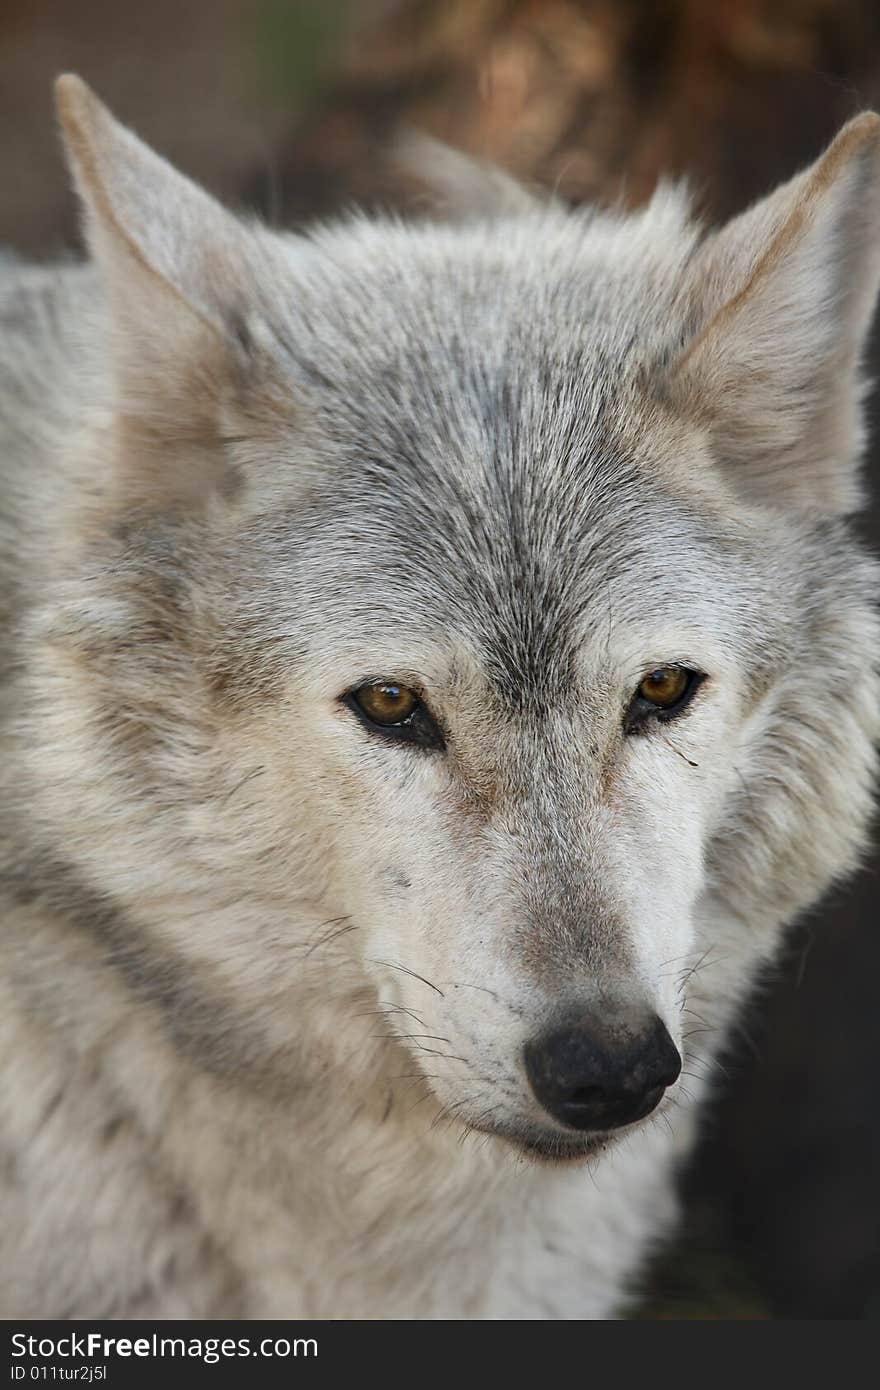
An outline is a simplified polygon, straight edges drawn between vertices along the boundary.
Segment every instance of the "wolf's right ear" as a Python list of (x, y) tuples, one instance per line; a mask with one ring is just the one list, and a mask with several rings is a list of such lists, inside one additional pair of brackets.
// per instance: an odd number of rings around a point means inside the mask
[(184, 422), (194, 432), (216, 411), (217, 397), (242, 354), (245, 319), (260, 307), (260, 284), (277, 286), (285, 268), (268, 235), (245, 225), (118, 123), (79, 77), (65, 74), (56, 83), (59, 119), (75, 183), (83, 203), (86, 238), (106, 288), (110, 309), (111, 352), (120, 408), (124, 413), (173, 432)]

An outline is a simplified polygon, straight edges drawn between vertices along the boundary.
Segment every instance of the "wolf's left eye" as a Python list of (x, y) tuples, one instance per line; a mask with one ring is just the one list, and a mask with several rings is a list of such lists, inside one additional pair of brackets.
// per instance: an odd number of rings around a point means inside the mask
[(353, 689), (342, 697), (343, 702), (358, 716), (367, 729), (391, 738), (432, 748), (444, 748), (445, 741), (437, 723), (418, 694), (410, 688), (391, 681), (372, 681)]
[(418, 702), (418, 698), (413, 691), (408, 688), (389, 683), (366, 684), (353, 692), (353, 697), (360, 708), (375, 724), (382, 726), (392, 726), (402, 723), (412, 715)]
[(702, 673), (681, 665), (671, 664), (653, 669), (642, 679), (631, 701), (626, 720), (626, 731), (631, 731), (643, 724), (648, 717), (652, 715), (664, 720), (676, 717), (690, 702), (704, 677)]

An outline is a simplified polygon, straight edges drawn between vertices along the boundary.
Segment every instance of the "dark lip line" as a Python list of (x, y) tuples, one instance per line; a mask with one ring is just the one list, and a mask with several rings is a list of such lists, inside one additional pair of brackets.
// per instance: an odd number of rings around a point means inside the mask
[(576, 1143), (565, 1135), (553, 1136), (553, 1141), (545, 1144), (514, 1132), (496, 1128), (483, 1127), (466, 1123), (465, 1127), (471, 1132), (478, 1133), (502, 1140), (520, 1153), (532, 1158), (551, 1163), (566, 1163), (589, 1160), (596, 1157), (612, 1143), (615, 1136), (608, 1134), (597, 1135)]
[(667, 1111), (668, 1097), (664, 1096), (655, 1108), (640, 1119), (612, 1131), (600, 1131), (579, 1141), (564, 1133), (554, 1134), (546, 1144), (539, 1141), (534, 1141), (524, 1134), (498, 1128), (483, 1127), (463, 1122), (467, 1130), (502, 1140), (523, 1155), (551, 1164), (570, 1163), (595, 1159), (620, 1139), (627, 1137), (643, 1127), (646, 1121)]

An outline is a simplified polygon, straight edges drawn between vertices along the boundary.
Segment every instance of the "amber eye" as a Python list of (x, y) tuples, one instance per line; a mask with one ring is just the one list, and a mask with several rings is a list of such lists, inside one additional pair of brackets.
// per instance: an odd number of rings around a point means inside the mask
[(359, 707), (373, 723), (382, 726), (390, 726), (399, 725), (411, 717), (419, 702), (415, 693), (409, 688), (391, 683), (373, 683), (364, 685), (353, 692), (353, 698)]
[(688, 705), (705, 677), (703, 673), (678, 664), (671, 664), (653, 669), (640, 682), (632, 699), (625, 722), (625, 727), (628, 732), (636, 731), (654, 719), (667, 720), (677, 717)]
[(441, 750), (446, 747), (443, 732), (421, 696), (409, 687), (391, 680), (367, 682), (346, 692), (340, 699), (354, 713), (369, 732), (375, 735), (432, 749)]
[(664, 666), (654, 670), (643, 679), (638, 688), (638, 697), (660, 709), (667, 709), (679, 702), (687, 691), (692, 672), (681, 666)]

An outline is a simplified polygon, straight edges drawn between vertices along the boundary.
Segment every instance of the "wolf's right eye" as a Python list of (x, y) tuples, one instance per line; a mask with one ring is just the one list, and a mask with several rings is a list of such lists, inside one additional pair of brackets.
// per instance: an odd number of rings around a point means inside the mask
[(356, 714), (367, 729), (391, 738), (435, 749), (445, 748), (445, 740), (437, 723), (418, 694), (410, 688), (392, 681), (372, 681), (352, 689), (342, 697), (343, 703)]

